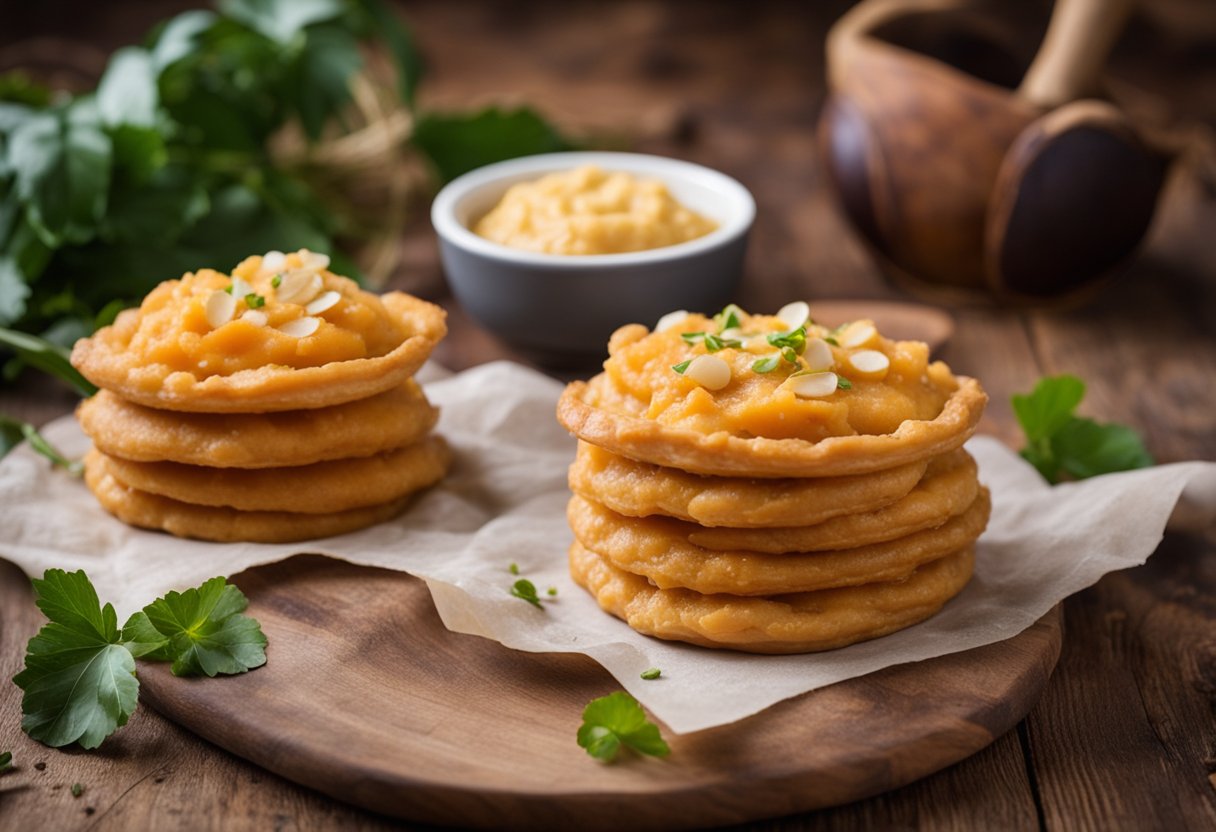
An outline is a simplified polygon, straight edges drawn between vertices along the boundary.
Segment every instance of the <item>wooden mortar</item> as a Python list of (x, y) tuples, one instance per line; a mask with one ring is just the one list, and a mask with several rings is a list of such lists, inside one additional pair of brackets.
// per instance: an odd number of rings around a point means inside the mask
[(989, 290), (1004, 298), (1038, 301), (1072, 293), (1108, 273), (1134, 251), (1149, 226), (1166, 168), (1167, 156), (1147, 146), (1118, 107), (1098, 98), (1102, 65), (1124, 22), (1131, 0), (1060, 0), (1043, 45), (1018, 87), (1021, 66), (1000, 49), (1000, 33), (956, 0), (868, 0), (844, 16), (828, 35), (829, 97), (820, 122), (819, 141), (824, 165), (846, 212), (891, 275), (918, 288)]

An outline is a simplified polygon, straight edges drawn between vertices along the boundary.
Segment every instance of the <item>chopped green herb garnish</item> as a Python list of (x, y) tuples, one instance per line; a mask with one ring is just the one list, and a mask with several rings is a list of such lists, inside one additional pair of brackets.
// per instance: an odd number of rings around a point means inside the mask
[(0, 754), (0, 774), (6, 773), (13, 768), (12, 763), (12, 752), (4, 752)]
[(257, 293), (250, 293), (245, 296), (245, 301), (248, 308), (253, 309), (259, 308), (265, 305), (265, 298)]
[(842, 376), (837, 376), (837, 385), (838, 389), (848, 390), (853, 387), (852, 383), (847, 379)]
[(741, 327), (741, 323), (739, 315), (745, 314), (741, 308), (734, 304), (728, 304), (723, 310), (714, 317), (715, 324), (717, 324), (719, 333), (729, 329)]
[(738, 348), (742, 346), (742, 342), (736, 339), (723, 339), (716, 335), (703, 332), (696, 332), (692, 333), (682, 333), (681, 336), (688, 344), (696, 344), (698, 341), (703, 342), (708, 352), (713, 353), (727, 347), (734, 348)]
[(514, 583), (510, 591), (510, 594), (527, 602), (538, 608), (543, 608), (535, 586), (532, 582), (526, 579), (520, 579)]
[(827, 335), (824, 339), (825, 342), (833, 346), (839, 347), (839, 343), (836, 338)]
[(692, 362), (692, 359), (690, 359), (677, 364), (672, 366), (672, 370), (679, 374), (683, 375), (689, 366)]
[(771, 334), (767, 336), (768, 343), (780, 349), (792, 349), (798, 356), (804, 352), (806, 345), (806, 330), (804, 325), (795, 329), (787, 332)]
[(577, 733), (578, 744), (585, 749), (590, 756), (605, 762), (613, 761), (622, 745), (643, 754), (654, 756), (667, 756), (671, 749), (662, 738), (656, 725), (647, 720), (645, 713), (636, 700), (626, 692), (619, 691), (591, 701), (583, 711), (583, 722)]
[(1059, 482), (1062, 473), (1078, 479), (1119, 471), (1152, 466), (1154, 461), (1137, 433), (1129, 427), (1075, 416), (1074, 411), (1084, 397), (1085, 385), (1080, 379), (1070, 375), (1041, 378), (1031, 394), (1012, 396), (1012, 406), (1028, 443), (1020, 453), (1051, 483)]
[(0, 415), (0, 457), (22, 440), (28, 441), (34, 451), (51, 461), (52, 464), (63, 468), (72, 476), (80, 476), (83, 472), (83, 462), (69, 460), (38, 432), (32, 425)]
[(139, 684), (135, 671), (135, 657), (174, 661), (173, 673), (239, 672), (264, 662), (264, 639), (256, 622), (238, 614), (246, 605), (245, 597), (221, 578), (210, 580), (197, 590), (169, 594), (132, 617), (121, 631), (117, 625), (116, 613), (110, 603), (102, 606), (86, 573), (50, 569), (33, 582), (36, 603), (50, 621), (28, 642), (24, 669), (12, 679), (24, 692), (22, 728), (30, 737), (54, 748), (78, 743), (85, 749), (95, 748), (116, 729), (126, 724), (137, 705)]
[(234, 288), (232, 284), (231, 284), (223, 288), (224, 292), (231, 295), (233, 292)]
[(661, 669), (652, 667), (642, 672), (639, 677), (645, 680), (653, 680), (658, 679), (661, 675)]
[(77, 782), (72, 785), (70, 790), (73, 797), (78, 798), (82, 795), (84, 791), (84, 787), (81, 783)]
[(273, 288), (278, 288), (281, 284), (283, 277), (282, 273), (278, 273), (273, 276), (271, 280), (271, 284)]
[(776, 369), (781, 364), (781, 356), (775, 355), (756, 360), (752, 365), (752, 370), (757, 373), (763, 374), (768, 373)]
[(508, 567), (508, 571), (513, 575), (520, 575), (520, 570), (518, 564), (514, 562), (511, 562)]
[(691, 332), (681, 333), (680, 337), (687, 343), (694, 344), (703, 339), (706, 333), (702, 331), (698, 331), (696, 332)]
[(557, 587), (551, 586), (547, 590), (547, 595), (551, 597), (556, 596), (558, 593)]
[(798, 364), (798, 357), (799, 353), (792, 347), (786, 346), (781, 351), (781, 357), (787, 362), (791, 364)]

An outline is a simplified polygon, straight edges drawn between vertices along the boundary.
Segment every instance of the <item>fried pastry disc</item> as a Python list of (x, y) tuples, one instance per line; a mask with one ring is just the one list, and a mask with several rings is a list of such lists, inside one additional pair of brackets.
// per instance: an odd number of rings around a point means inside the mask
[(837, 516), (874, 511), (894, 502), (909, 493), (925, 473), (927, 459), (870, 474), (827, 478), (763, 479), (707, 477), (627, 459), (580, 440), (577, 456), (569, 471), (569, 485), (574, 492), (601, 503), (621, 514), (638, 517), (660, 514), (693, 522), (706, 527), (762, 528), (817, 524)]
[(919, 567), (905, 580), (763, 598), (746, 598), (727, 595), (704, 595), (685, 589), (657, 589), (644, 578), (621, 570), (576, 541), (569, 550), (570, 571), (575, 581), (588, 590), (604, 610), (626, 621), (635, 631), (663, 639), (756, 653), (781, 654), (823, 651), (886, 635), (928, 619), (965, 587), (974, 569), (974, 552), (971, 546)]
[(244, 511), (281, 511), (308, 514), (327, 514), (390, 502), (432, 485), (443, 477), (451, 460), (451, 451), (441, 437), (433, 436), (413, 445), (373, 456), (323, 462), (291, 468), (246, 470), (209, 468), (168, 462), (135, 462), (107, 456), (93, 448), (86, 457), (85, 466), (99, 466), (122, 486), (196, 505), (232, 507)]
[(120, 484), (100, 466), (92, 465), (85, 468), (86, 483), (104, 509), (128, 525), (169, 532), (175, 536), (220, 542), (284, 543), (325, 538), (355, 531), (390, 519), (400, 513), (410, 502), (412, 495), (380, 505), (327, 514), (303, 514), (287, 512), (247, 512), (225, 507), (198, 506), (128, 488)]
[(898, 501), (876, 511), (836, 517), (820, 524), (759, 530), (726, 528), (706, 529), (693, 525), (685, 525), (685, 538), (694, 545), (717, 550), (743, 550), (767, 553), (812, 552), (854, 548), (904, 537), (922, 530), (940, 527), (951, 518), (960, 515), (975, 502), (979, 489), (975, 462), (965, 450), (959, 449), (931, 461), (923, 479), (912, 491)]
[(249, 308), (242, 297), (236, 312), (213, 312), (209, 300), (219, 292), (232, 291), (233, 279), (208, 269), (160, 285), (149, 294), (139, 308), (122, 312), (113, 324), (76, 343), (70, 360), (91, 382), (142, 405), (176, 411), (216, 413), (253, 413), (320, 408), (368, 397), (400, 385), (420, 368), (438, 341), (446, 334), (445, 313), (441, 308), (398, 291), (378, 297), (358, 288), (354, 282), (321, 269), (301, 276), (320, 280), (303, 296), (287, 295), (287, 278), (276, 287), (270, 274), (258, 270), (261, 258), (250, 258), (232, 273), (247, 281), (262, 305)]
[(983, 489), (969, 510), (936, 529), (925, 530), (901, 539), (856, 548), (799, 554), (767, 554), (744, 551), (716, 551), (688, 544), (681, 523), (665, 518), (625, 518), (575, 495), (568, 504), (568, 520), (577, 540), (619, 568), (645, 577), (661, 589), (685, 588), (704, 594), (724, 593), (743, 596), (783, 594), (904, 579), (920, 565), (970, 545), (984, 531), (991, 507), (987, 490)]
[(412, 379), (390, 390), (372, 397), (322, 409), (261, 414), (195, 414), (157, 410), (129, 402), (104, 389), (80, 404), (76, 415), (82, 427), (101, 451), (114, 457), (143, 462), (163, 461), (220, 468), (269, 468), (306, 465), (327, 460), (369, 456), (417, 442), (433, 428), (438, 418), (438, 409), (429, 403), (419, 386)]
[(628, 458), (699, 474), (733, 477), (824, 477), (860, 474), (884, 470), (957, 449), (974, 433), (988, 399), (976, 380), (958, 376), (959, 387), (950, 395), (940, 413), (931, 420), (906, 420), (892, 434), (833, 436), (816, 441), (736, 436), (723, 431), (708, 433), (667, 426), (638, 414), (631, 414), (602, 403), (609, 385), (603, 373), (589, 383), (573, 381), (562, 393), (556, 410), (559, 422), (581, 440)]

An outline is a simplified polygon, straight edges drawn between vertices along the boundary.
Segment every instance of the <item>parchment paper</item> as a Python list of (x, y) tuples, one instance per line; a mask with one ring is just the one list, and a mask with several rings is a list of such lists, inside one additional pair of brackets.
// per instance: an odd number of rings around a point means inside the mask
[[(597, 660), (674, 733), (685, 733), (733, 722), (792, 696), (886, 667), (986, 645), (1018, 634), (1064, 598), (1112, 571), (1142, 564), (1156, 547), (1185, 487), (1186, 520), (1197, 528), (1216, 518), (1216, 463), (1187, 462), (1049, 488), (1030, 467), (994, 439), (976, 438), (967, 446), (979, 462), (980, 478), (993, 490), (994, 516), (980, 543), (975, 576), (965, 591), (932, 620), (887, 637), (827, 653), (774, 658), (710, 650), (645, 638), (602, 611), (567, 575), (566, 550), (572, 538), (565, 521), (566, 473), (576, 442), (555, 422), (554, 409), (561, 384), (520, 366), (500, 361), (426, 384), (427, 395), (443, 409), (439, 427), (458, 454), (452, 474), (396, 520), (364, 531), (301, 545), (213, 544), (132, 529), (103, 512), (81, 481), (55, 469), (24, 445), (0, 462), (0, 554), (34, 577), (51, 567), (87, 570), (102, 599), (115, 603), (120, 620), (165, 592), (307, 551), (407, 572), (425, 579), (445, 624), (452, 630), (486, 636), (517, 650), (584, 653)], [(510, 595), (512, 561), (542, 590), (557, 586), (558, 595), (540, 610)], [(88, 443), (71, 416), (47, 426), (45, 435), (71, 457), (83, 454)], [(662, 679), (644, 682), (638, 675), (649, 667), (662, 668)]]

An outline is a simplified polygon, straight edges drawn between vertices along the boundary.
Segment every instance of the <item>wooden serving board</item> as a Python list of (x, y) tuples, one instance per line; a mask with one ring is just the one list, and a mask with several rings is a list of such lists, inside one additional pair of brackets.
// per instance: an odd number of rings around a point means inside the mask
[(882, 671), (788, 700), (739, 723), (688, 735), (667, 735), (673, 753), (665, 761), (631, 756), (608, 766), (589, 758), (574, 740), (586, 702), (620, 688), (607, 672), (583, 655), (518, 653), (483, 638), (451, 633), (443, 627), (423, 582), (405, 574), (356, 566), (313, 555), (243, 572), (233, 580), (246, 592), (269, 640), (268, 665), (237, 678), (175, 679), (164, 665), (141, 665), (142, 699), (163, 714), (241, 757), (339, 799), (404, 819), (474, 827), (611, 829), (678, 828), (719, 825), (778, 816), (853, 801), (907, 784), (975, 753), (1015, 725), (1033, 705), (1056, 664), (1062, 642), (1059, 607), (1022, 634), (1001, 644)]

